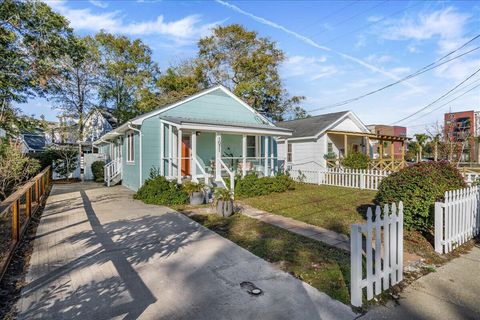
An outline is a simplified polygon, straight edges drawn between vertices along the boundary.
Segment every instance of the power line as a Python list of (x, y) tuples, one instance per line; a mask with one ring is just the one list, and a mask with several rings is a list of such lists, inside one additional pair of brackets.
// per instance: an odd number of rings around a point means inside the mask
[(379, 92), (405, 81), (422, 74), (437, 67), (471, 53), (479, 49), (480, 47), (476, 47), (468, 51), (451, 58), (445, 61), (441, 62), (443, 60), (447, 58), (456, 52), (462, 49), (480, 37), (480, 33), (456, 49), (452, 51), (431, 63), (419, 69), (413, 73), (406, 76), (396, 81), (379, 88), (356, 97), (345, 100), (335, 103), (323, 106), (315, 109), (309, 110), (309, 112), (313, 112), (345, 105), (359, 100)]
[[(414, 121), (422, 118), (429, 114), (433, 113), (433, 112), (438, 110), (446, 106), (452, 102), (464, 96), (475, 89), (480, 87), (480, 84), (477, 84), (477, 85), (461, 94), (452, 99), (445, 103), (437, 107), (422, 115), (418, 117), (411, 121)], [(478, 82), (477, 80), (476, 82)]]
[(364, 29), (366, 29), (383, 21), (384, 21), (389, 18), (405, 11), (409, 9), (411, 9), (423, 3), (421, 2), (416, 2), (416, 3), (408, 5), (404, 8), (396, 11), (378, 20), (364, 25), (360, 27), (349, 31), (332, 38), (322, 43), (325, 45), (329, 44), (337, 40), (350, 35), (358, 32)]
[(412, 114), (397, 121), (392, 124), (396, 124), (403, 121), (408, 119), (425, 110), (434, 104), (443, 99), (463, 84), (469, 80), (478, 73), (480, 72), (480, 68), (479, 68), (465, 79), (451, 89), (441, 96), (435, 100)]
[[(332, 27), (335, 27), (351, 20), (361, 15), (374, 9), (378, 7), (384, 3), (390, 1), (388, 0), (384, 0), (379, 3), (365, 10), (359, 12), (351, 16), (332, 25)], [(322, 31), (315, 33), (309, 36), (311, 38), (312, 38), (321, 34), (327, 31), (328, 30), (322, 30)]]

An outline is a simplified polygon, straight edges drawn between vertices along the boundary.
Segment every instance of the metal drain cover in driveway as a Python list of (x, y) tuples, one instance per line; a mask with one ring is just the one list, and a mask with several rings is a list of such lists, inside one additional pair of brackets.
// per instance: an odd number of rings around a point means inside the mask
[(240, 283), (241, 288), (245, 290), (250, 294), (256, 296), (261, 295), (263, 292), (260, 288), (256, 287), (252, 282), (248, 282), (247, 281)]

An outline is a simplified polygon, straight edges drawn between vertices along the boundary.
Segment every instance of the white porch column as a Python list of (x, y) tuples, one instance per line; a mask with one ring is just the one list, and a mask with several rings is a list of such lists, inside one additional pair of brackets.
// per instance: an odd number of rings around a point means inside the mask
[(284, 156), (285, 156), (284, 161), (284, 173), (286, 173), (288, 166), (288, 139), (285, 139), (284, 146), (284, 150), (285, 148), (284, 153), (285, 153)]
[(164, 128), (164, 124), (161, 120), (160, 125), (160, 172), (162, 176), (165, 176), (164, 160), (165, 152), (164, 153), (165, 147), (165, 137)]
[(247, 159), (246, 161), (247, 151), (247, 135), (244, 134), (242, 137), (242, 176), (245, 177), (246, 175), (246, 167)]
[(195, 130), (191, 134), (191, 153), (190, 168), (190, 172), (192, 179), (192, 181), (197, 182), (198, 182), (197, 175), (196, 170), (197, 172), (197, 160), (196, 162), (197, 154), (197, 135)]
[(173, 177), (173, 165), (172, 161), (173, 153), (173, 127), (170, 125), (168, 125), (168, 142), (169, 140), (168, 147), (168, 175), (169, 177)]
[(177, 131), (177, 162), (177, 182), (180, 183), (182, 182), (182, 131), (183, 130), (179, 129)]
[(264, 172), (264, 176), (268, 176), (269, 175), (268, 172), (269, 170), (268, 165), (269, 167), (268, 160), (268, 151), (269, 141), (267, 136), (265, 136), (264, 139)]
[(270, 167), (271, 173), (270, 175), (274, 176), (274, 164), (275, 166), (274, 159), (274, 152), (273, 137), (269, 137), (270, 145)]
[(222, 137), (220, 133), (216, 132), (215, 135), (215, 180), (220, 182), (221, 178), (221, 166), (220, 162), (221, 158), (221, 151)]

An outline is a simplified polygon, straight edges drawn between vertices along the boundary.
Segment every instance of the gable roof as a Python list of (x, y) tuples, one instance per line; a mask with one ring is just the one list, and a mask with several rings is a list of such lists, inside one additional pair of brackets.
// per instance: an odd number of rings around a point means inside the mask
[(291, 138), (313, 137), (322, 132), (326, 130), (334, 124), (345, 116), (351, 112), (349, 111), (343, 111), (341, 112), (331, 113), (314, 116), (302, 119), (280, 122), (276, 123), (277, 126), (289, 129), (294, 131)]

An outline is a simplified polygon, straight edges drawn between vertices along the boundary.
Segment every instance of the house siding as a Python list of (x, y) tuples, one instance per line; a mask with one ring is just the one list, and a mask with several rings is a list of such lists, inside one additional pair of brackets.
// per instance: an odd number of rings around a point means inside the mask
[(134, 163), (127, 163), (127, 155), (126, 153), (127, 149), (126, 145), (127, 143), (126, 134), (124, 135), (122, 151), (122, 184), (132, 190), (137, 191), (140, 186), (139, 161), (139, 136), (137, 132), (134, 132)]
[(160, 121), (158, 117), (150, 117), (152, 118), (145, 119), (141, 127), (142, 135), (142, 185), (149, 176), (152, 169), (159, 170), (160, 168)]
[(246, 109), (242, 104), (229, 96), (219, 89), (210, 93), (175, 107), (162, 113), (162, 116), (176, 117), (199, 120), (221, 121), (228, 125), (229, 122), (234, 123), (244, 123), (257, 124), (262, 123), (261, 119), (251, 111)]

